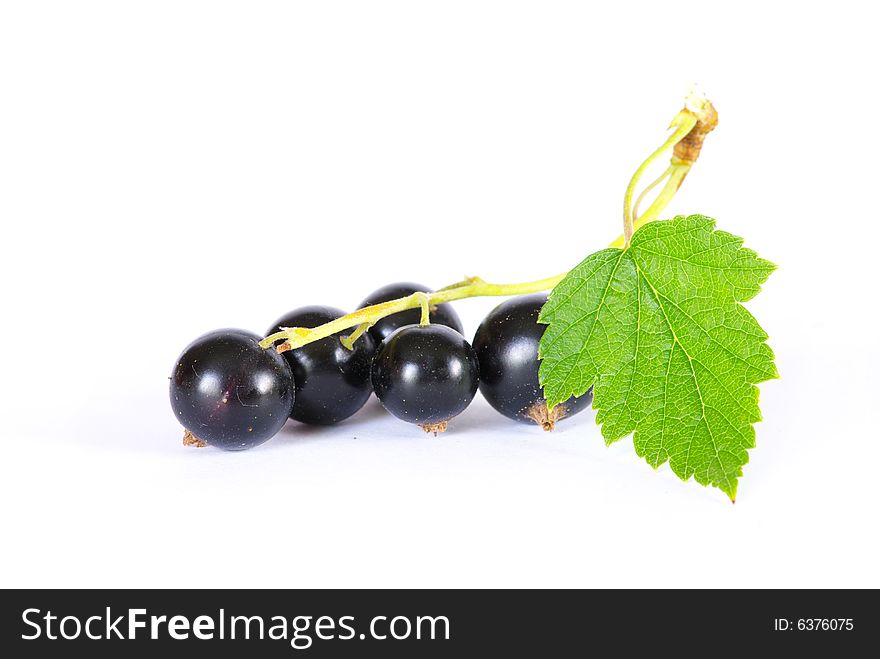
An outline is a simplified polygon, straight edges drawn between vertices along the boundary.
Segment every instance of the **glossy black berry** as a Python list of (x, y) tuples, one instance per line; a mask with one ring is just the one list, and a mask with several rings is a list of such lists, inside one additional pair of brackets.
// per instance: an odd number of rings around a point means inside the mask
[(546, 326), (537, 322), (540, 311), (547, 300), (547, 295), (540, 293), (513, 298), (499, 305), (485, 318), (475, 334), (473, 345), (480, 364), (480, 391), (492, 407), (509, 418), (528, 423), (539, 423), (546, 430), (552, 430), (556, 421), (574, 414), (588, 407), (592, 399), (592, 388), (580, 397), (573, 397), (549, 411), (538, 378), (539, 363), (538, 347)]
[[(369, 330), (377, 345), (396, 330), (404, 326), (418, 324), (421, 318), (421, 310), (417, 308), (389, 315), (376, 322)], [(384, 286), (370, 294), (358, 307), (361, 308), (404, 297), (416, 292), (434, 292), (429, 288), (413, 282), (399, 282)], [(441, 325), (450, 327), (463, 335), (463, 327), (459, 317), (451, 304), (447, 303), (431, 306), (429, 317), (432, 325)]]
[(170, 392), (171, 405), (179, 421), (188, 432), (185, 441), (207, 444), (229, 450), (240, 450), (257, 446), (274, 436), (286, 422), (294, 399), (293, 379), (289, 365), (276, 351), (259, 347), (260, 336), (243, 330), (225, 329), (205, 334), (191, 343), (179, 357), (171, 377)]
[(447, 421), (462, 412), (474, 398), (479, 383), (479, 367), (474, 350), (458, 332), (444, 325), (411, 325), (396, 330), (378, 346), (372, 367), (372, 384), (377, 396), (385, 408), (396, 417), (421, 426), (427, 431), (440, 432), (444, 430)]
[[(283, 353), (292, 371), (295, 384), (295, 400), (290, 417), (303, 423), (323, 425), (336, 423), (351, 416), (362, 407), (371, 395), (370, 367), (375, 345), (369, 334), (364, 334), (355, 342), (352, 351), (340, 344), (340, 337), (349, 334), (349, 330)], [(325, 306), (307, 306), (292, 311), (281, 318), (268, 331), (267, 335), (279, 331), (283, 327), (299, 327), (312, 328), (336, 319), (346, 314), (342, 310)]]

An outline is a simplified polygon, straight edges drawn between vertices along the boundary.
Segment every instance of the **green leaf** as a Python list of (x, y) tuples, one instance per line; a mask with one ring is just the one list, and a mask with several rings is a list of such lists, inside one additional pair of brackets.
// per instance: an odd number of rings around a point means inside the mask
[(713, 485), (735, 499), (738, 480), (756, 439), (753, 424), (761, 419), (756, 383), (779, 377), (765, 331), (740, 303), (754, 297), (775, 266), (742, 246), (743, 239), (714, 229), (714, 220), (698, 215), (648, 223), (634, 233), (629, 250), (608, 248), (586, 258), (555, 287), (538, 320), (548, 325), (540, 345), (540, 378), (548, 403), (552, 407), (594, 386), (594, 407), (607, 444), (633, 433), (636, 452), (655, 468), (667, 462), (679, 477)]

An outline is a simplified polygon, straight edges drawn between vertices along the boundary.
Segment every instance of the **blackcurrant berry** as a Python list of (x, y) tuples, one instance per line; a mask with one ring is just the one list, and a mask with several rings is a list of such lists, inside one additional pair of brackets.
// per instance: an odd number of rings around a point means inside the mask
[(474, 350), (458, 332), (444, 325), (409, 325), (396, 330), (378, 346), (372, 366), (372, 384), (378, 398), (389, 412), (400, 419), (420, 425), (426, 431), (435, 433), (444, 431), (448, 420), (462, 412), (472, 401), (478, 388), (479, 368)]
[(546, 326), (537, 322), (540, 311), (547, 300), (547, 295), (540, 293), (512, 298), (497, 306), (482, 322), (475, 335), (473, 345), (480, 363), (480, 391), (493, 408), (509, 418), (524, 422), (536, 422), (546, 430), (552, 430), (556, 421), (574, 414), (588, 407), (592, 399), (592, 388), (580, 397), (573, 397), (549, 411), (538, 378), (539, 365), (538, 347)]
[[(369, 334), (361, 335), (350, 350), (340, 344), (340, 337), (349, 334), (350, 330), (283, 353), (292, 370), (295, 386), (295, 399), (290, 417), (303, 423), (323, 425), (336, 423), (351, 416), (361, 408), (369, 398), (372, 392), (370, 381), (370, 366), (375, 347), (374, 341)], [(276, 322), (267, 334), (280, 331), (282, 327), (296, 327), (313, 328), (345, 315), (344, 311), (328, 306), (308, 306), (291, 311)]]
[(257, 446), (274, 436), (286, 422), (294, 400), (293, 377), (288, 363), (274, 350), (259, 347), (260, 336), (243, 330), (225, 329), (205, 334), (191, 343), (179, 357), (171, 377), (170, 398), (173, 411), (186, 430), (185, 443), (200, 445), (207, 444), (229, 450), (240, 450)]
[[(369, 330), (377, 345), (394, 331), (401, 327), (419, 323), (421, 318), (421, 310), (416, 308), (389, 315), (376, 322)], [(417, 292), (434, 292), (429, 288), (412, 282), (400, 282), (387, 285), (375, 291), (362, 301), (359, 308), (373, 305), (407, 296)], [(429, 315), (431, 324), (448, 326), (463, 335), (463, 327), (458, 315), (450, 303), (444, 303), (431, 306)]]

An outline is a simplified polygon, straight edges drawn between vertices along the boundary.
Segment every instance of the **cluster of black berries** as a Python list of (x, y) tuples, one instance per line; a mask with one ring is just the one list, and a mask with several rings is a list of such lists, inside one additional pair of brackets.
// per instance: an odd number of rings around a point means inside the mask
[[(354, 415), (366, 402), (373, 391), (390, 414), (435, 433), (444, 431), (449, 420), (464, 411), (479, 389), (494, 409), (517, 421), (535, 422), (550, 431), (558, 420), (586, 408), (592, 399), (591, 391), (548, 410), (538, 379), (538, 344), (545, 328), (536, 321), (547, 296), (541, 293), (512, 298), (495, 308), (482, 322), (471, 346), (463, 336), (461, 321), (449, 303), (430, 307), (430, 324), (420, 326), (421, 310), (411, 309), (381, 318), (349, 348), (341, 343), (342, 335), (333, 335), (283, 353), (259, 347), (262, 337), (244, 330), (224, 329), (205, 334), (191, 343), (178, 358), (171, 378), (170, 395), (172, 408), (186, 430), (184, 443), (240, 450), (259, 445), (276, 434), (289, 417), (307, 424), (331, 425)], [(269, 330), (267, 336), (285, 327), (313, 328), (345, 315), (333, 307), (311, 306), (297, 309), (280, 318)], [(397, 283), (379, 289), (362, 302), (361, 308), (431, 289), (411, 283)]]

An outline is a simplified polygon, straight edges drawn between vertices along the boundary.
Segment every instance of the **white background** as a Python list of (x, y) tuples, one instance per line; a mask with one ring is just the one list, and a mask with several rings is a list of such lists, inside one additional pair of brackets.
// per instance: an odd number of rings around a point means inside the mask
[[(520, 586), (880, 586), (877, 476), (880, 459), (877, 317), (878, 49), (871, 3), (618, 3), (488, 2), (253, 3), (145, 2), (8, 2), (0, 12), (0, 268), (3, 310), (0, 373), (0, 585), (153, 587)], [(185, 449), (167, 399), (167, 377), (181, 348), (204, 331), (230, 325), (262, 332), (279, 314), (299, 305), (324, 303), (352, 309), (372, 289), (399, 279), (438, 287), (474, 274), (496, 282), (527, 281), (563, 271), (619, 235), (623, 189), (638, 162), (661, 142), (689, 84), (697, 81), (716, 103), (722, 121), (668, 213), (703, 212), (781, 266), (749, 308), (769, 332), (783, 378), (760, 387), (764, 415), (735, 506), (721, 492), (678, 480), (666, 466), (655, 473), (633, 453), (631, 438), (606, 449), (589, 410), (551, 434), (508, 422), (478, 399), (438, 440), (385, 415), (375, 402), (335, 429), (313, 429), (290, 423), (278, 438), (248, 453)], [(496, 301), (477, 298), (457, 303), (469, 335)]]

